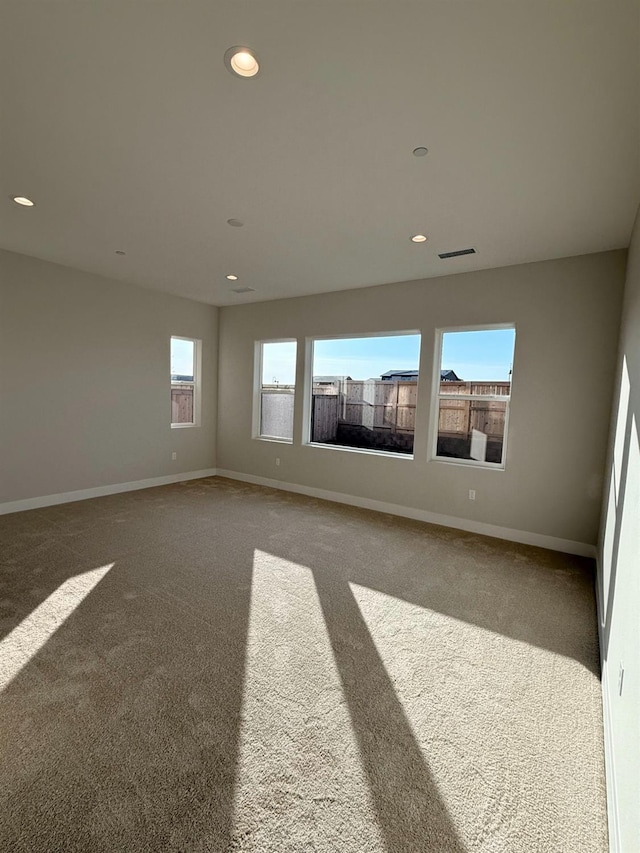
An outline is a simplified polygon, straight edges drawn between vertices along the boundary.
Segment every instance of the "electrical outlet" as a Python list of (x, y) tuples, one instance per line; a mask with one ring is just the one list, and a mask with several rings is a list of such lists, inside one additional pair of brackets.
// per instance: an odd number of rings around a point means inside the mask
[(624, 673), (624, 666), (622, 661), (619, 666), (618, 687), (619, 696), (621, 696), (623, 691)]
[(469, 500), (474, 501), (475, 501), (476, 497), (476, 491), (471, 489), (469, 491)]
[(174, 462), (177, 458), (177, 452), (172, 452), (172, 456), (171, 457)]
[(275, 462), (276, 466), (280, 466), (280, 458), (278, 457), (276, 457)]

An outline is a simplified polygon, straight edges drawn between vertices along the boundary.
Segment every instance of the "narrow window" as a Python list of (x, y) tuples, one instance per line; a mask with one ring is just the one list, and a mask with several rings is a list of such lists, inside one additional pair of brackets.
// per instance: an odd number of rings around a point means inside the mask
[(200, 367), (201, 340), (172, 336), (171, 341), (170, 367), (171, 383), (171, 427), (186, 427), (199, 425), (200, 396)]
[(409, 455), (413, 453), (419, 367), (420, 335), (416, 333), (389, 333), (384, 335), (327, 339), (315, 339), (312, 343), (311, 371), (312, 376), (308, 423), (310, 443), (379, 452)]
[(293, 428), (295, 389), (296, 357), (297, 347), (296, 340), (259, 342), (256, 345), (256, 388), (254, 404), (254, 437), (291, 442), (293, 438)]
[(504, 468), (505, 462), (515, 342), (515, 327), (486, 327), (477, 329), (451, 330), (438, 330), (436, 344), (436, 365), (438, 372), (434, 379), (435, 417), (433, 457), (438, 460), (462, 462), (470, 465)]

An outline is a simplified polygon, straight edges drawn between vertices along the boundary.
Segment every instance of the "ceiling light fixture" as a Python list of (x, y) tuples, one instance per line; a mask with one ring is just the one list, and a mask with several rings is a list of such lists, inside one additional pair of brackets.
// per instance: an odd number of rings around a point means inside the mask
[(249, 78), (257, 75), (260, 67), (255, 54), (250, 48), (243, 46), (235, 46), (230, 48), (225, 52), (224, 59), (225, 64), (228, 70), (235, 75), (244, 78)]
[(227, 220), (227, 224), (228, 224), (233, 227), (241, 227), (245, 224), (243, 222), (237, 219), (233, 218)]
[(16, 204), (27, 207), (34, 207), (35, 203), (30, 199), (26, 197), (20, 196), (15, 196), (11, 198)]
[(428, 149), (425, 147), (417, 147), (412, 152), (414, 156), (419, 157), (426, 156), (424, 155), (428, 154)]
[(230, 275), (226, 275), (226, 279), (230, 281), (236, 281), (238, 280), (238, 276), (233, 274), (228, 274)]
[(421, 243), (426, 242), (428, 238), (425, 235), (421, 234), (417, 234), (410, 237), (411, 241), (415, 243)]

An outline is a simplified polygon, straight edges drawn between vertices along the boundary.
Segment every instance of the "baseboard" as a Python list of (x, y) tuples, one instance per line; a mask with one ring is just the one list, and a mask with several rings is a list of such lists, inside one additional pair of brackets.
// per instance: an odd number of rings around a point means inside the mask
[(471, 532), (520, 543), (587, 557), (594, 558), (596, 554), (595, 546), (585, 543), (492, 525), (471, 520), (439, 514), (419, 509), (317, 488), (218, 468), (217, 475), (219, 476), (345, 504)]
[(609, 671), (607, 660), (604, 656), (604, 641), (603, 634), (605, 619), (601, 590), (601, 552), (600, 548), (596, 557), (596, 597), (600, 654), (602, 699), (603, 711), (604, 746), (608, 826), (609, 834), (609, 853), (621, 853), (616, 779), (613, 743), (613, 728), (609, 690)]
[(144, 480), (113, 484), (68, 492), (31, 498), (0, 504), (0, 515), (12, 513), (88, 499), (125, 492), (143, 489), (213, 476), (218, 472), (213, 468), (146, 479)]
[(0, 515), (13, 513), (71, 502), (213, 476), (219, 476), (299, 494), (422, 521), (520, 543), (592, 558), (596, 556), (595, 546), (585, 543), (497, 526), (462, 518), (444, 515), (406, 506), (317, 488), (228, 470), (212, 468), (122, 483), (105, 485), (86, 489), (19, 500), (0, 504)]

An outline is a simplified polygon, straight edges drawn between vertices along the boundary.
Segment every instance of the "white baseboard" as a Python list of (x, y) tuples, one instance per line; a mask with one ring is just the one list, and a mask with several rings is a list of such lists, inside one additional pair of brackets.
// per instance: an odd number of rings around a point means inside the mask
[(610, 853), (621, 853), (618, 811), (618, 804), (613, 741), (613, 729), (609, 691), (609, 668), (603, 654), (604, 650), (603, 632), (604, 628), (606, 603), (602, 601), (601, 590), (602, 573), (601, 560), (601, 551), (599, 547), (596, 559), (596, 596), (600, 653), (602, 698), (603, 708), (604, 746), (606, 782), (607, 809)]
[(595, 558), (596, 548), (591, 544), (502, 527), (457, 517), (443, 515), (415, 508), (357, 496), (291, 483), (218, 468), (217, 475), (219, 476), (345, 504), (471, 532), (520, 543), (587, 557)]
[(0, 515), (23, 511), (109, 495), (159, 486), (190, 480), (216, 476), (217, 470), (213, 468), (183, 473), (167, 475), (143, 480), (102, 486), (62, 493), (31, 498), (0, 504)]
[(71, 502), (213, 476), (219, 476), (299, 494), (390, 514), (516, 542), (592, 558), (596, 556), (595, 546), (585, 543), (497, 526), (457, 517), (444, 515), (406, 506), (386, 502), (233, 471), (212, 468), (202, 470), (168, 475), (142, 480), (101, 486), (80, 490), (31, 498), (0, 504), (0, 515), (13, 513)]

